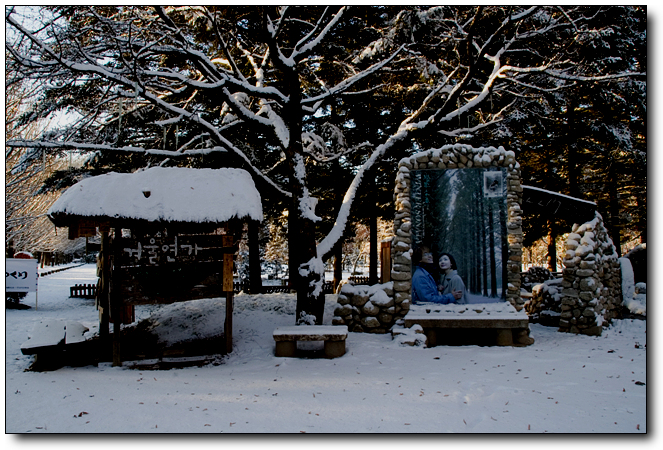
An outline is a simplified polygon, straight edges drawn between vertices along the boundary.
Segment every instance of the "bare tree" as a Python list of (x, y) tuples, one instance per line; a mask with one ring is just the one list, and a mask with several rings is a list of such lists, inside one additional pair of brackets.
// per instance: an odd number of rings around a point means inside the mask
[[(31, 148), (7, 147), (5, 157), (5, 246), (9, 256), (16, 251), (27, 251), (31, 252), (65, 250), (71, 248), (71, 244), (63, 234), (57, 235), (53, 226), (46, 216), (46, 212), (59, 195), (58, 191), (42, 192), (42, 186), (51, 171), (65, 168), (67, 161), (47, 154), (43, 149)], [(18, 119), (25, 110), (26, 104), (34, 99), (39, 86), (12, 85), (6, 91), (6, 136), (10, 139), (18, 137), (37, 138), (48, 126), (48, 121), (30, 122), (22, 125)]]
[[(416, 139), (453, 139), (477, 132), (501, 120), (504, 112), (529, 92), (558, 90), (582, 82), (632, 76), (636, 70), (620, 73), (587, 72), (572, 53), (575, 38), (594, 32), (591, 22), (601, 9), (585, 7), (403, 7), (142, 7), (52, 7), (43, 23), (24, 26), (16, 17), (16, 8), (6, 7), (6, 23), (20, 38), (7, 44), (8, 62), (20, 68), (20, 78), (49, 81), (64, 98), (44, 97), (44, 109), (75, 107), (82, 118), (70, 127), (40, 139), (12, 139), (6, 144), (11, 147), (70, 149), (100, 154), (109, 152), (141, 154), (147, 164), (165, 164), (213, 154), (226, 159), (227, 163), (250, 171), (262, 191), (289, 198), (289, 251), (297, 273), (291, 273), (298, 295), (297, 322), (321, 323), (324, 303), (322, 295), (324, 261), (343, 236), (353, 202), (366, 172), (393, 148), (411, 145)], [(352, 97), (371, 92), (407, 92), (414, 76), (417, 92), (390, 119), (393, 131), (366, 147), (359, 142), (335, 147), (332, 129), (309, 124), (306, 119), (322, 113), (331, 102), (341, 99), (347, 107), (361, 108), (352, 104)], [(330, 232), (316, 244), (316, 199), (311, 196), (310, 167), (343, 157), (334, 148), (363, 152)], [(494, 94), (502, 99), (499, 110), (480, 109)], [(265, 138), (263, 147), (247, 144), (256, 134)], [(174, 131), (173, 150), (164, 143)], [(142, 116), (141, 127), (132, 128), (132, 122)]]

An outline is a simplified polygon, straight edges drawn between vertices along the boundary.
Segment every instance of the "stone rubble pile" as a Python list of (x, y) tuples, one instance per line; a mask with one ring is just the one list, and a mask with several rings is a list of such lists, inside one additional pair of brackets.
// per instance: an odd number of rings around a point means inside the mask
[(425, 347), (427, 343), (427, 339), (422, 326), (418, 324), (416, 324), (407, 329), (404, 325), (404, 320), (401, 319), (396, 322), (392, 328), (392, 339), (401, 346), (421, 347)]
[(525, 310), (530, 318), (530, 322), (537, 322), (547, 326), (559, 326), (559, 322), (561, 313), (562, 287), (563, 278), (547, 280), (540, 284), (535, 284), (532, 289), (532, 298), (525, 303)]
[(544, 267), (532, 267), (526, 272), (521, 275), (521, 288), (523, 288), (530, 292), (533, 292), (533, 287), (548, 280), (551, 280), (555, 278), (553, 274), (550, 271), (550, 270)]

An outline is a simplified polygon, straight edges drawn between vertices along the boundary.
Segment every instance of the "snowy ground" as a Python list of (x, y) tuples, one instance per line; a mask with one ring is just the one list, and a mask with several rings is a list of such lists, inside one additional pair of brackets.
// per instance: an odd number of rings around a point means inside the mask
[[(618, 320), (599, 337), (576, 336), (533, 324), (530, 331), (536, 342), (528, 347), (447, 347), (423, 348), (401, 347), (388, 335), (349, 333), (346, 356), (330, 360), (274, 357), (273, 328), (294, 324), (295, 296), (281, 294), (235, 297), (234, 351), (218, 365), (169, 370), (138, 370), (104, 364), (38, 373), (25, 371), (34, 359), (19, 350), (35, 323), (45, 319), (77, 320), (96, 332), (99, 320), (92, 300), (68, 298), (70, 285), (95, 282), (95, 265), (87, 265), (40, 278), (37, 310), (33, 293), (22, 302), (33, 307), (28, 310), (6, 310), (5, 323), (5, 429), (6, 433), (456, 433), (647, 433), (647, 348), (646, 321)], [(223, 326), (224, 300), (210, 299), (162, 307), (136, 307), (137, 320), (156, 313), (163, 325), (162, 338), (176, 340), (188, 330), (202, 335)], [(327, 296), (325, 323), (331, 323), (335, 296)]]

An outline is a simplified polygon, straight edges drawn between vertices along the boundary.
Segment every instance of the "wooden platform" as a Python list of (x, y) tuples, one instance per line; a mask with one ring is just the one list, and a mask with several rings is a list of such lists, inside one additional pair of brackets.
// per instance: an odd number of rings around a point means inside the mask
[(427, 338), (427, 346), (432, 347), (438, 345), (497, 345), (501, 346), (528, 345), (534, 342), (529, 336), (529, 319), (525, 311), (518, 311), (508, 302), (466, 305), (412, 305), (408, 314), (404, 317), (405, 327), (409, 328), (416, 324), (423, 328)]

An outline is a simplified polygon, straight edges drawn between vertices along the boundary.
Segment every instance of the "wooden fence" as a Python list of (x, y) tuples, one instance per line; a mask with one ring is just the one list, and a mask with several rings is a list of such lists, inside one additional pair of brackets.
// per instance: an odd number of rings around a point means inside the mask
[(96, 295), (96, 285), (92, 284), (77, 284), (70, 288), (70, 298), (79, 298), (94, 299)]
[[(96, 285), (92, 284), (77, 284), (70, 288), (70, 298), (82, 298), (91, 299), (95, 298), (96, 292)], [(289, 286), (262, 286), (261, 293), (265, 294), (282, 293), (289, 293), (294, 292)], [(323, 286), (323, 293), (328, 294), (333, 293), (333, 283), (329, 282), (325, 282)], [(235, 282), (233, 287), (236, 294), (245, 289), (243, 283)]]

